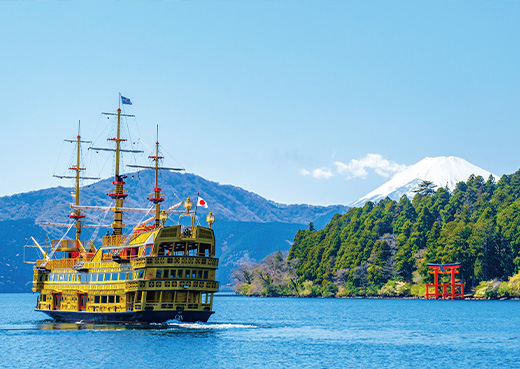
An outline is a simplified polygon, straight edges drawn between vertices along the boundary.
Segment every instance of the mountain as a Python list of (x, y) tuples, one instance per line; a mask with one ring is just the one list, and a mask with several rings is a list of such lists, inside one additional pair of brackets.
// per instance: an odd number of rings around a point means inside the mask
[[(345, 213), (349, 208), (342, 205), (333, 206), (291, 205), (276, 203), (239, 187), (220, 184), (189, 173), (165, 172), (161, 172), (160, 185), (166, 199), (163, 207), (168, 207), (186, 199), (189, 195), (195, 202), (198, 192), (209, 205), (209, 209), (199, 208), (197, 212), (201, 224), (205, 224), (206, 214), (211, 210), (215, 215), (216, 220), (213, 226), (217, 241), (216, 250), (220, 261), (217, 276), (222, 286), (229, 284), (231, 271), (237, 266), (240, 260), (258, 261), (274, 251), (289, 249), (296, 233), (300, 229), (306, 229), (311, 220), (317, 228), (321, 228), (337, 213)], [(71, 194), (72, 188), (55, 187), (0, 198), (0, 292), (29, 291), (32, 278), (32, 266), (23, 263), (24, 253), (24, 244), (31, 243), (30, 236), (34, 237), (44, 243), (47, 235), (50, 239), (63, 236), (64, 229), (38, 225), (41, 221), (64, 223), (70, 223), (68, 216), (72, 199)], [(125, 207), (151, 207), (147, 198), (154, 186), (154, 174), (151, 169), (127, 174), (125, 189), (130, 193), (125, 202)], [(82, 188), (80, 194), (80, 204), (106, 206), (112, 203), (106, 194), (113, 187), (111, 179), (106, 179)], [(100, 212), (88, 212), (85, 223), (102, 224), (110, 224), (112, 213)], [(143, 214), (126, 213), (124, 223), (130, 226), (143, 219)], [(85, 238), (99, 240), (106, 230), (101, 230), (97, 233), (90, 228), (83, 228)], [(177, 221), (174, 215), (167, 225)], [(35, 253), (24, 257), (30, 259), (36, 257)], [(68, 236), (74, 237), (72, 230)]]
[(427, 157), (415, 164), (408, 167), (404, 170), (395, 174), (390, 180), (371, 192), (362, 197), (352, 204), (353, 207), (359, 207), (369, 201), (376, 202), (386, 197), (398, 201), (404, 194), (411, 198), (416, 194), (412, 191), (417, 189), (419, 183), (426, 181), (431, 181), (438, 187), (446, 187), (452, 191), (458, 182), (465, 181), (472, 175), (481, 176), (486, 180), (492, 175), (497, 180), (497, 176), (483, 169), (476, 166), (461, 158), (450, 156), (446, 157), (442, 156), (433, 158)]

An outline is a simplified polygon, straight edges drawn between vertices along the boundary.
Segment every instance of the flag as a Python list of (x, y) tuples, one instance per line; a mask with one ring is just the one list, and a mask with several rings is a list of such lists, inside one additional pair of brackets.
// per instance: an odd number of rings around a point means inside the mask
[(208, 206), (205, 200), (200, 197), (198, 197), (197, 207), (202, 206), (200, 207), (208, 208)]
[(132, 105), (132, 103), (130, 99), (131, 98), (127, 98), (123, 96), (121, 96), (122, 102), (122, 104)]

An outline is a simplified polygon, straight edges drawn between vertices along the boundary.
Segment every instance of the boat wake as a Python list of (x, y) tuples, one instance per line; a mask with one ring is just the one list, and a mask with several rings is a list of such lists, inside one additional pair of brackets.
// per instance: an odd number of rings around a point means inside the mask
[(206, 329), (204, 330), (212, 329), (216, 330), (225, 329), (247, 329), (258, 328), (258, 326), (246, 324), (221, 323), (185, 323), (172, 321), (165, 324), (169, 327), (175, 327), (187, 329)]

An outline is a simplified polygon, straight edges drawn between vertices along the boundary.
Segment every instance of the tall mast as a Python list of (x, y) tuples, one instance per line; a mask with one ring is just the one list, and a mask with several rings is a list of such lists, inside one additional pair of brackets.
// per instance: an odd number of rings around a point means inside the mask
[(112, 225), (114, 235), (122, 235), (122, 230), (124, 227), (122, 216), (122, 211), (119, 209), (123, 207), (123, 199), (128, 196), (124, 192), (124, 177), (119, 174), (120, 155), (121, 149), (120, 147), (121, 141), (126, 141), (125, 139), (121, 139), (120, 134), (120, 126), (121, 110), (122, 109), (118, 108), (117, 113), (117, 129), (116, 138), (110, 138), (109, 140), (116, 142), (115, 157), (115, 174), (114, 181), (111, 183), (115, 186), (113, 192), (108, 194), (112, 198), (114, 199), (114, 221)]
[(60, 178), (68, 178), (75, 179), (74, 206), (75, 206), (74, 211), (68, 216), (76, 221), (76, 246), (81, 252), (85, 252), (80, 240), (81, 238), (81, 219), (85, 217), (77, 207), (79, 206), (80, 192), (80, 179), (100, 179), (95, 177), (81, 177), (80, 172), (86, 170), (80, 166), (81, 156), (81, 143), (91, 143), (91, 141), (85, 141), (81, 140), (80, 129), (80, 122), (78, 122), (78, 132), (76, 140), (71, 140), (65, 139), (66, 142), (76, 143), (76, 164), (68, 169), (76, 172), (74, 176), (61, 176), (55, 175), (55, 177)]
[[(113, 183), (114, 187), (112, 192), (108, 193), (108, 196), (115, 200), (113, 209), (114, 213), (114, 219), (111, 226), (113, 229), (113, 235), (117, 236), (121, 236), (124, 228), (122, 210), (124, 198), (128, 196), (125, 192), (124, 187), (124, 179), (126, 176), (120, 174), (120, 154), (126, 152), (137, 153), (141, 153), (144, 151), (136, 150), (127, 150), (121, 148), (121, 142), (126, 141), (126, 139), (121, 139), (121, 131), (120, 127), (121, 123), (121, 117), (136, 117), (133, 115), (122, 114), (119, 106), (116, 113), (101, 113), (104, 115), (116, 115), (117, 117), (116, 138), (109, 138), (108, 141), (112, 141), (116, 143), (116, 149), (108, 148), (102, 148), (90, 147), (89, 149), (115, 152), (115, 170)], [(109, 242), (118, 242), (118, 239), (112, 240), (110, 238)], [(121, 94), (119, 94), (119, 105), (121, 102)]]
[(156, 149), (155, 156), (149, 156), (149, 158), (153, 159), (155, 163), (154, 170), (155, 168), (155, 180), (154, 193), (154, 197), (148, 199), (155, 204), (155, 220), (154, 227), (159, 229), (160, 225), (160, 203), (164, 201), (161, 192), (160, 194), (161, 188), (158, 187), (159, 160), (164, 158), (159, 155), (158, 129), (158, 125), (157, 124), (157, 130)]
[[(76, 171), (75, 189), (75, 205), (77, 206), (79, 205), (80, 171), (86, 168), (80, 168), (80, 146), (81, 142), (80, 129), (80, 121), (78, 124), (77, 147), (77, 155), (76, 166), (70, 169)], [(79, 209), (75, 209), (73, 214), (69, 215), (76, 220), (76, 243), (79, 244), (81, 236), (81, 219), (85, 217)]]
[(160, 208), (160, 203), (164, 201), (164, 196), (161, 192), (161, 188), (158, 187), (158, 180), (159, 170), (184, 171), (184, 168), (180, 168), (160, 167), (158, 162), (165, 157), (159, 156), (158, 126), (157, 124), (157, 135), (155, 151), (155, 155), (150, 156), (148, 157), (154, 161), (154, 166), (130, 165), (126, 165), (129, 167), (145, 169), (153, 169), (155, 173), (154, 190), (153, 188), (154, 193), (150, 195), (149, 200), (155, 204), (155, 215), (154, 228), (159, 228), (161, 223), (160, 216), (161, 211)]

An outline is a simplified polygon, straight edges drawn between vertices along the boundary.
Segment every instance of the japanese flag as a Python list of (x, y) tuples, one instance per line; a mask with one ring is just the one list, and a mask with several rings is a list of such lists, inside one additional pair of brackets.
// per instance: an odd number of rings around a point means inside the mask
[(200, 197), (198, 197), (197, 207), (201, 207), (208, 208), (207, 202), (203, 199)]

